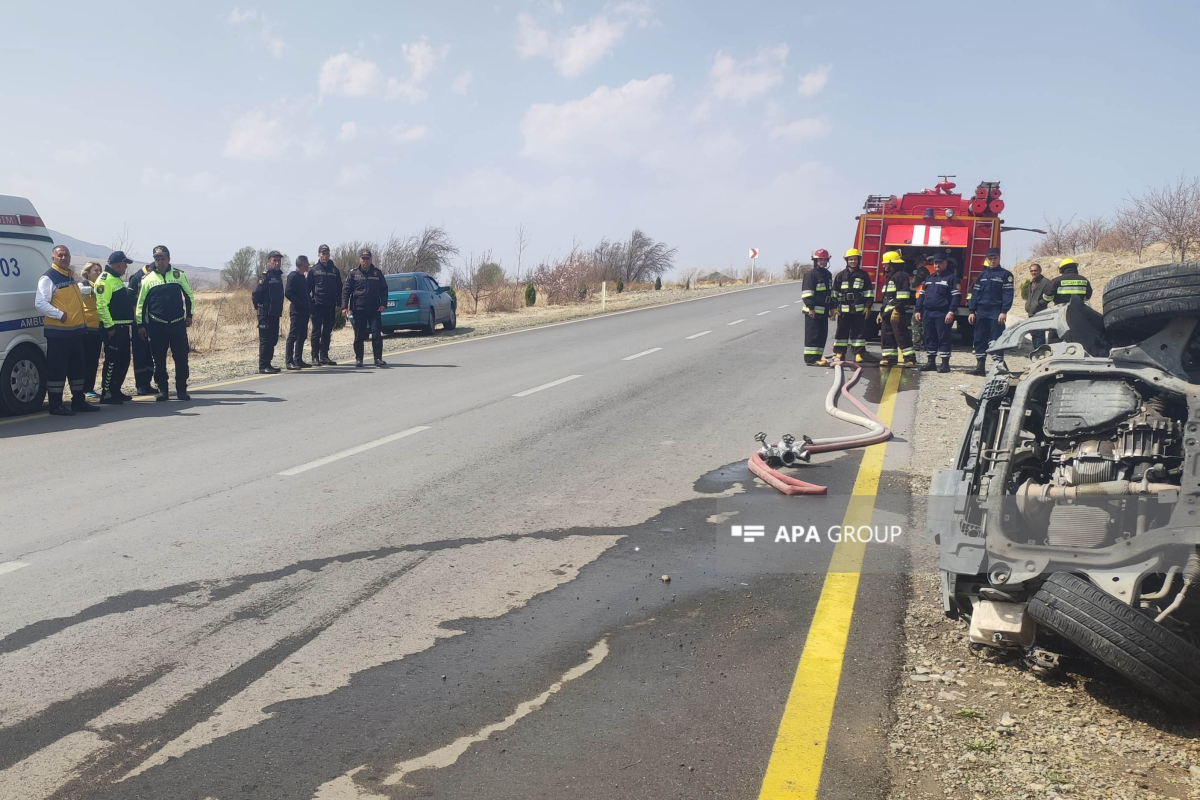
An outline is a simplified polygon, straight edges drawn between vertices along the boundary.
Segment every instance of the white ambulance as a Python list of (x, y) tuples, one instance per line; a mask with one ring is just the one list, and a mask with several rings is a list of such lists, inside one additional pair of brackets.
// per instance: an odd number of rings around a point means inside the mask
[(35, 310), (34, 299), (38, 279), (50, 268), (53, 241), (31, 202), (24, 198), (0, 194), (0, 414), (29, 414), (42, 407), (46, 391), (45, 342), (42, 316)]

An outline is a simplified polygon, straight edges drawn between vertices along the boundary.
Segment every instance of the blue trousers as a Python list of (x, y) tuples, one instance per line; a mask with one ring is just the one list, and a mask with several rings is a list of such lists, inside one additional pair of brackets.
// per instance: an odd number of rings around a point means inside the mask
[(925, 310), (922, 314), (922, 320), (924, 339), (927, 355), (932, 356), (938, 355), (948, 358), (951, 354), (950, 338), (952, 325), (945, 322), (945, 316), (948, 310), (935, 311)]
[(985, 317), (976, 311), (974, 327), (974, 352), (977, 358), (985, 357), (989, 345), (995, 341), (1006, 327), (994, 318)]

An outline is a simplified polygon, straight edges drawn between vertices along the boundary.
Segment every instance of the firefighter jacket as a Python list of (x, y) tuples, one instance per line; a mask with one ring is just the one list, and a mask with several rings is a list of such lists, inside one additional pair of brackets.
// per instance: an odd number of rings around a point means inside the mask
[(307, 284), (306, 274), (302, 274), (298, 271), (293, 270), (287, 277), (285, 284), (285, 296), (289, 303), (289, 315), (309, 316), (311, 312), (310, 297)]
[(282, 317), (283, 310), (285, 289), (281, 270), (268, 269), (260, 274), (258, 283), (252, 293), (252, 301), (260, 317)]
[(1074, 298), (1078, 297), (1085, 301), (1092, 297), (1092, 287), (1087, 278), (1079, 275), (1076, 269), (1068, 267), (1058, 276), (1052, 279), (1045, 287), (1043, 294), (1044, 302), (1058, 305), (1067, 303)]
[(969, 310), (989, 319), (995, 319), (1002, 313), (1006, 313), (1011, 309), (1014, 295), (1014, 283), (1012, 273), (1000, 266), (989, 266), (979, 273), (968, 295), (968, 306)]
[(832, 281), (832, 276), (829, 269), (815, 266), (803, 277), (801, 298), (805, 311), (817, 314), (826, 314), (830, 301)]
[(883, 314), (889, 314), (893, 309), (905, 314), (913, 305), (913, 295), (910, 275), (904, 269), (897, 269), (888, 273), (882, 294)]
[(323, 264), (318, 260), (309, 270), (305, 277), (311, 299), (311, 305), (315, 307), (335, 308), (339, 306), (342, 297), (343, 283), (341, 273), (332, 260)]
[(142, 278), (135, 313), (135, 317), (139, 326), (144, 328), (149, 322), (162, 323), (176, 323), (192, 316), (194, 304), (194, 296), (186, 278), (181, 270), (169, 267), (165, 273), (152, 270)]
[(121, 277), (112, 272), (106, 267), (94, 287), (97, 311), (102, 327), (107, 329), (132, 323), (134, 315), (134, 302), (131, 293)]
[(38, 281), (34, 302), (36, 310), (44, 316), (44, 334), (46, 338), (66, 338), (81, 335), (87, 331), (87, 325), (82, 298), (79, 288), (68, 271), (64, 271), (52, 265)]
[(361, 266), (353, 269), (349, 274), (342, 291), (342, 307), (353, 311), (374, 312), (386, 305), (388, 292), (385, 276), (379, 268), (372, 264), (364, 270)]
[(833, 279), (833, 289), (834, 299), (837, 304), (839, 313), (862, 313), (870, 304), (873, 299), (873, 289), (869, 276), (860, 268), (852, 270), (847, 268), (837, 274)]
[(920, 312), (944, 313), (956, 309), (960, 303), (961, 294), (956, 273), (950, 269), (943, 274), (934, 274), (925, 279), (918, 291), (915, 311)]

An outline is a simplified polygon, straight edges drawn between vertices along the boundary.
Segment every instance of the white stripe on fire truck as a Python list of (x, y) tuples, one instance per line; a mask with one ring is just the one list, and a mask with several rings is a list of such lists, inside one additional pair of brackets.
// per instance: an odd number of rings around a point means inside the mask
[(924, 246), (926, 243), (926, 232), (927, 226), (923, 225), (914, 225), (913, 228), (912, 244), (915, 246)]
[(929, 229), (927, 245), (932, 246), (940, 246), (941, 242), (941, 236), (942, 226), (930, 226)]

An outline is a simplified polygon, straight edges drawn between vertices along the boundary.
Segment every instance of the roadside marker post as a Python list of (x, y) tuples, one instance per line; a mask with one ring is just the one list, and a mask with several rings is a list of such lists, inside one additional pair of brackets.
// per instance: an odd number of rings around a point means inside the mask
[(750, 272), (750, 284), (754, 284), (755, 272), (755, 263), (759, 253), (758, 248), (749, 248)]

